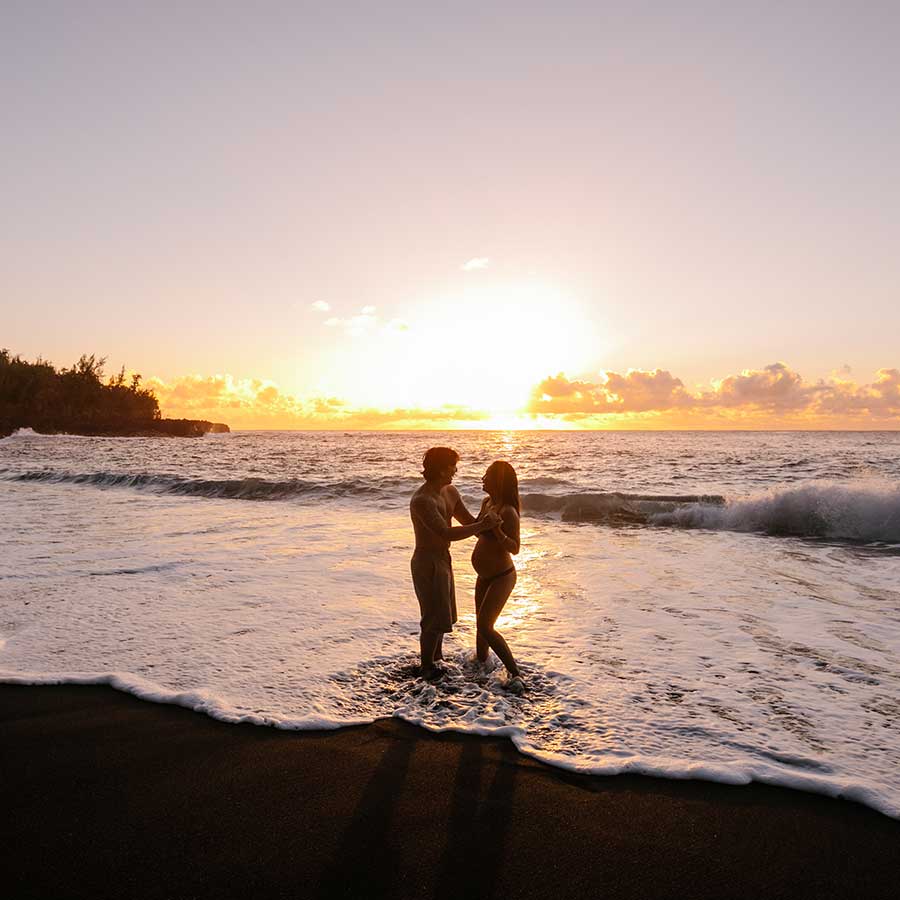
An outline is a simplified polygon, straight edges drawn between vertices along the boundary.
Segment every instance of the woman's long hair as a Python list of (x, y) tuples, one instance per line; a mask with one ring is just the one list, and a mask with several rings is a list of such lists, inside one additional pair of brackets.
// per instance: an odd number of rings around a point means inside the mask
[(500, 502), (505, 505), (513, 506), (517, 512), (521, 514), (521, 504), (519, 495), (517, 474), (511, 464), (502, 460), (494, 461), (488, 468), (487, 473), (496, 480)]

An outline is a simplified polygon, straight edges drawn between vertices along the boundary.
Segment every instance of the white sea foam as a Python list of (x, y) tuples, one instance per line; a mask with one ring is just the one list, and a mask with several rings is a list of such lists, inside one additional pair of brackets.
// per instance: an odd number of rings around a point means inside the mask
[(352, 725), (368, 724), (375, 720), (362, 716), (356, 720), (311, 714), (292, 719), (282, 717), (258, 715), (239, 711), (222, 699), (207, 691), (201, 690), (175, 691), (128, 673), (74, 673), (60, 674), (38, 673), (13, 673), (0, 670), (0, 683), (37, 686), (42, 685), (106, 685), (150, 702), (184, 707), (229, 724), (251, 724), (261, 726), (270, 726), (286, 730), (331, 730)]
[[(0, 678), (13, 682), (103, 682), (153, 701), (180, 704), (220, 719), (298, 729), (329, 728), (395, 715), (430, 729), (508, 736), (523, 753), (567, 769), (602, 774), (629, 772), (740, 783), (756, 780), (853, 799), (900, 818), (900, 555), (874, 547), (752, 535), (724, 526), (612, 528), (546, 515), (525, 516), (517, 587), (498, 624), (518, 657), (529, 691), (521, 698), (506, 692), (502, 667), (482, 669), (469, 662), (474, 641), (473, 576), (467, 560), (471, 543), (453, 545), (461, 620), (445, 642), (450, 674), (435, 687), (415, 677), (418, 612), (407, 574), (411, 535), (406, 510), (348, 492), (307, 503), (256, 503), (143, 490), (96, 490), (97, 485), (50, 479), (9, 480), (8, 474), (68, 471), (217, 482), (314, 480), (364, 484), (367, 471), (383, 493), (400, 495), (409, 473), (395, 462), (402, 456), (414, 471), (423, 438), (417, 435), (292, 437), (237, 435), (229, 442), (16, 441), (0, 453)], [(629, 483), (618, 464), (612, 473), (627, 504), (671, 503), (670, 513), (690, 509), (690, 495), (752, 494), (753, 479), (733, 483), (731, 462), (715, 480), (667, 484), (668, 457), (654, 468), (644, 459)], [(474, 499), (484, 460), (506, 455), (538, 479), (540, 455), (562, 466), (569, 437), (524, 436), (518, 448), (493, 437), (463, 436), (463, 490)], [(850, 481), (829, 508), (871, 509), (860, 488), (891, 500), (890, 484)], [(720, 456), (737, 457), (744, 436), (710, 439)], [(584, 468), (589, 445), (576, 434), (570, 456)], [(579, 491), (599, 475), (574, 474)], [(732, 507), (706, 504), (703, 513), (726, 514)], [(800, 485), (782, 485), (776, 494), (792, 497)], [(815, 445), (803, 447), (803, 459), (815, 458)]]
[(66, 436), (68, 435), (47, 435), (39, 433), (30, 428), (20, 428), (2, 440), (6, 441), (24, 438), (49, 438)]
[[(451, 732), (492, 737), (508, 737), (522, 754), (556, 767), (582, 774), (605, 776), (632, 774), (679, 780), (701, 780), (737, 785), (757, 782), (860, 802), (894, 818), (900, 818), (900, 806), (864, 783), (824, 774), (786, 771), (784, 765), (748, 764), (738, 756), (719, 765), (673, 756), (649, 757), (634, 755), (593, 762), (574, 759), (570, 753), (548, 750), (534, 744), (524, 726), (504, 724), (508, 714), (508, 701), (500, 703), (507, 707), (500, 716), (481, 716), (468, 721), (457, 719), (442, 721), (424, 713), (421, 705), (446, 704), (448, 691), (458, 695), (461, 679), (450, 674), (443, 685), (424, 688), (417, 684), (418, 702), (396, 708), (389, 714), (436, 733)], [(105, 685), (147, 701), (184, 707), (225, 723), (275, 727), (281, 730), (334, 730), (347, 726), (368, 724), (387, 715), (345, 716), (337, 717), (315, 714), (292, 717), (249, 713), (229, 705), (224, 699), (204, 690), (174, 691), (127, 673), (86, 674), (11, 673), (0, 670), (0, 683), (25, 685)], [(750, 747), (752, 751), (765, 754), (764, 749)]]
[(793, 535), (872, 542), (900, 543), (900, 484), (880, 482), (841, 482), (806, 484), (772, 490), (750, 498), (733, 501), (724, 506), (690, 504), (651, 514), (649, 518), (655, 524), (749, 532), (761, 532), (777, 535)]

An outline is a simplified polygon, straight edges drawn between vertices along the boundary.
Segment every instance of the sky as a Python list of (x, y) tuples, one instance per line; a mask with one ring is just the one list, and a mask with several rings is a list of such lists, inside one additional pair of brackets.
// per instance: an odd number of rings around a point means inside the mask
[(0, 5), (0, 102), (4, 111), (0, 235), (0, 344), (15, 354), (70, 366), (83, 352), (107, 356), (109, 372), (125, 366), (155, 388), (165, 415), (209, 418), (243, 428), (408, 428), (481, 427), (611, 428), (900, 428), (900, 146), (900, 5), (894, 2), (632, 3), (18, 3)]

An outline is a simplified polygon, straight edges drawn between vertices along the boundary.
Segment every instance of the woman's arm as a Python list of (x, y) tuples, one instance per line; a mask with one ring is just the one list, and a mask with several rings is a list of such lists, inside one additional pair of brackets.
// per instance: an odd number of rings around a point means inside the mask
[(493, 533), (504, 550), (514, 555), (520, 552), (520, 517), (514, 507), (508, 505), (503, 507), (501, 514), (501, 524), (493, 529)]

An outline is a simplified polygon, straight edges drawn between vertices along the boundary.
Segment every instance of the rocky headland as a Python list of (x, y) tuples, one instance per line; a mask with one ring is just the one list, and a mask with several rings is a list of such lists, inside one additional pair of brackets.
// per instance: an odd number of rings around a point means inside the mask
[(103, 373), (105, 359), (84, 355), (70, 368), (58, 369), (40, 358), (33, 363), (0, 349), (0, 439), (23, 429), (29, 429), (39, 434), (63, 434), (117, 437), (198, 437), (208, 433), (230, 432), (229, 425), (203, 420), (163, 418), (154, 391), (142, 386), (140, 375), (134, 374), (127, 378), (124, 370), (104, 381)]

